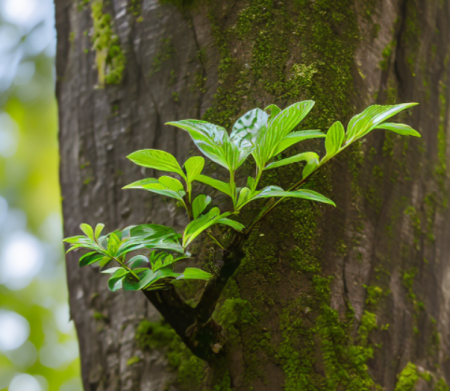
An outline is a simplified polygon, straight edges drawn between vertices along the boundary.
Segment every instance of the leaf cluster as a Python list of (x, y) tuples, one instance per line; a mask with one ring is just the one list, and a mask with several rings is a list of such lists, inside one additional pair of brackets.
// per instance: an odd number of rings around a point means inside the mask
[[(151, 290), (168, 289), (174, 280), (188, 279), (207, 280), (211, 278), (210, 274), (198, 268), (185, 268), (182, 273), (175, 272), (173, 267), (176, 262), (191, 257), (187, 249), (202, 233), (207, 232), (221, 248), (226, 249), (212, 234), (211, 227), (218, 224), (227, 226), (236, 231), (248, 234), (254, 225), (286, 198), (298, 198), (335, 205), (333, 201), (318, 192), (302, 187), (315, 171), (340, 152), (375, 129), (386, 129), (399, 134), (420, 137), (419, 133), (406, 124), (386, 122), (391, 117), (415, 105), (411, 103), (388, 106), (373, 105), (352, 118), (345, 129), (341, 122), (335, 122), (326, 133), (316, 130), (295, 130), (315, 104), (312, 100), (295, 103), (283, 110), (273, 104), (262, 110), (257, 108), (249, 111), (237, 120), (229, 134), (223, 127), (199, 120), (184, 120), (167, 123), (189, 133), (195, 145), (205, 157), (225, 168), (229, 175), (229, 181), (225, 182), (203, 174), (206, 159), (201, 156), (190, 157), (182, 166), (174, 156), (164, 151), (151, 149), (139, 150), (127, 156), (136, 165), (172, 174), (153, 178), (147, 178), (127, 185), (124, 189), (139, 189), (174, 199), (185, 210), (190, 221), (182, 234), (170, 227), (154, 224), (133, 226), (102, 236), (103, 224), (98, 224), (95, 230), (87, 224), (82, 224), (81, 228), (85, 235), (71, 237), (64, 240), (71, 245), (69, 251), (80, 248), (90, 250), (80, 258), (80, 266), (93, 265), (104, 267), (113, 261), (119, 265), (102, 271), (111, 275), (108, 285), (111, 290)], [(259, 184), (265, 171), (302, 162), (302, 180), (285, 190), (275, 184), (260, 188)], [(210, 195), (200, 194), (193, 199), (193, 188), (196, 182), (208, 185), (231, 198), (233, 210), (222, 212), (214, 205)], [(324, 138), (326, 153), (321, 159), (316, 152), (307, 151), (288, 157), (278, 157), (287, 149), (305, 140)], [(265, 204), (246, 231), (244, 225), (232, 218), (237, 216), (243, 208), (251, 202), (264, 198), (280, 200)], [(248, 178), (244, 187), (235, 183), (236, 172), (251, 155), (255, 163), (255, 175)]]

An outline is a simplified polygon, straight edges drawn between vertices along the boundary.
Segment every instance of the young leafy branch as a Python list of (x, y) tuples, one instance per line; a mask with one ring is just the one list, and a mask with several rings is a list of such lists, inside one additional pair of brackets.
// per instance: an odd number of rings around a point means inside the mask
[[(80, 266), (93, 265), (103, 268), (113, 262), (119, 265), (102, 271), (111, 275), (108, 282), (109, 290), (114, 291), (121, 289), (135, 291), (142, 290), (186, 344), (199, 358), (208, 359), (213, 352), (212, 346), (220, 345), (220, 327), (213, 322), (211, 318), (222, 291), (231, 275), (237, 270), (243, 257), (243, 244), (257, 223), (287, 198), (298, 198), (335, 205), (330, 199), (321, 194), (302, 187), (312, 175), (333, 157), (375, 129), (386, 129), (399, 134), (420, 137), (419, 133), (407, 125), (386, 122), (389, 118), (417, 104), (411, 103), (388, 106), (373, 105), (350, 120), (346, 130), (339, 120), (329, 128), (326, 134), (318, 130), (294, 130), (314, 106), (314, 101), (302, 101), (282, 110), (275, 105), (268, 106), (265, 110), (253, 109), (237, 120), (230, 134), (222, 127), (201, 120), (185, 120), (167, 123), (188, 132), (198, 149), (208, 158), (229, 171), (229, 182), (224, 182), (202, 174), (206, 160), (200, 156), (191, 157), (181, 166), (173, 155), (164, 151), (150, 149), (137, 151), (127, 156), (131, 161), (140, 166), (171, 173), (173, 175), (144, 179), (130, 184), (123, 189), (140, 189), (175, 199), (186, 211), (189, 221), (182, 234), (167, 226), (151, 224), (133, 226), (101, 236), (104, 224), (98, 224), (95, 229), (86, 224), (80, 224), (84, 235), (64, 239), (70, 246), (68, 252), (80, 248), (90, 250), (79, 259)], [(205, 231), (222, 251), (222, 266), (215, 276), (198, 268), (187, 267), (181, 272), (176, 272), (173, 267), (177, 262), (192, 257), (187, 248)], [(260, 189), (259, 184), (265, 171), (303, 162), (302, 179), (287, 190), (275, 185), (270, 185)], [(182, 301), (173, 286), (175, 280), (208, 280), (198, 304), (194, 309)], [(287, 158), (275, 159), (285, 150), (303, 140), (325, 138), (326, 154), (321, 159), (317, 153), (308, 151)], [(197, 182), (208, 185), (231, 198), (233, 209), (222, 213), (213, 203), (209, 195), (201, 194), (193, 199), (193, 185)], [(269, 199), (247, 227), (230, 217), (237, 216), (246, 205), (260, 199)], [(236, 172), (251, 154), (255, 162), (255, 173), (242, 188), (236, 184)], [(210, 231), (211, 227), (218, 224), (228, 226), (233, 233), (225, 247)]]

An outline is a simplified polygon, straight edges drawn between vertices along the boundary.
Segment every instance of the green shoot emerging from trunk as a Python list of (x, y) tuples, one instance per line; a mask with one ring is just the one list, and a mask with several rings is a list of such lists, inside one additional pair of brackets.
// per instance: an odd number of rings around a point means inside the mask
[[(417, 104), (411, 103), (388, 106), (373, 105), (350, 120), (346, 130), (340, 121), (335, 122), (326, 133), (316, 130), (295, 130), (314, 105), (314, 101), (302, 101), (282, 110), (275, 105), (268, 106), (265, 110), (253, 109), (237, 120), (229, 134), (224, 128), (201, 120), (185, 120), (167, 123), (188, 132), (194, 143), (205, 157), (222, 166), (230, 173), (228, 183), (202, 174), (206, 161), (202, 156), (191, 157), (182, 165), (168, 152), (150, 149), (137, 151), (127, 156), (131, 161), (140, 166), (170, 173), (172, 175), (143, 179), (128, 185), (124, 189), (140, 189), (175, 199), (186, 211), (189, 222), (182, 233), (176, 232), (173, 228), (155, 224), (136, 225), (101, 236), (104, 224), (98, 224), (95, 229), (85, 223), (80, 226), (85, 235), (71, 237), (64, 240), (71, 245), (68, 251), (80, 248), (90, 250), (79, 259), (80, 266), (97, 265), (102, 269), (114, 261), (117, 265), (101, 272), (111, 274), (108, 284), (110, 290), (143, 290), (195, 354), (203, 358), (208, 357), (209, 343), (188, 342), (193, 334), (201, 335), (201, 328), (208, 324), (222, 290), (231, 273), (239, 267), (243, 243), (255, 225), (286, 198), (300, 198), (335, 205), (332, 200), (312, 190), (302, 188), (311, 175), (333, 157), (374, 129), (386, 129), (399, 134), (420, 137), (419, 133), (407, 125), (386, 122), (389, 118)], [(223, 271), (214, 276), (198, 268), (187, 267), (181, 272), (175, 272), (173, 267), (176, 262), (190, 257), (189, 246), (203, 233), (208, 234), (224, 253)], [(303, 162), (302, 180), (285, 190), (275, 184), (260, 189), (259, 183), (265, 171)], [(181, 302), (174, 292), (172, 281), (183, 279), (208, 280), (203, 296), (196, 308), (191, 308)], [(308, 151), (283, 159), (275, 158), (288, 148), (302, 141), (324, 137), (326, 153), (321, 159), (317, 153)], [(221, 212), (209, 195), (201, 194), (193, 198), (193, 188), (197, 182), (208, 185), (231, 198), (232, 210)], [(263, 198), (269, 199), (247, 227), (234, 219), (247, 204)], [(246, 184), (242, 187), (235, 182), (236, 172), (251, 154), (256, 164), (254, 177), (249, 177)], [(229, 244), (225, 246), (214, 237), (209, 227), (218, 224), (228, 226), (231, 232)], [(149, 291), (172, 291), (170, 299), (156, 299)], [(182, 321), (177, 321), (177, 310)]]

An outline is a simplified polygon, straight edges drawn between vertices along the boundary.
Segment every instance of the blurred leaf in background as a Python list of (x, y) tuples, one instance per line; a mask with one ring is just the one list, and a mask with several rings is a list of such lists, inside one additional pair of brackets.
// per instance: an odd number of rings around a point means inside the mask
[(58, 179), (57, 110), (54, 94), (54, 63), (55, 49), (54, 8), (52, 0), (0, 0), (0, 390), (17, 391), (82, 391), (79, 375), (78, 346), (73, 325), (69, 320), (69, 313), (63, 253), (59, 186)]

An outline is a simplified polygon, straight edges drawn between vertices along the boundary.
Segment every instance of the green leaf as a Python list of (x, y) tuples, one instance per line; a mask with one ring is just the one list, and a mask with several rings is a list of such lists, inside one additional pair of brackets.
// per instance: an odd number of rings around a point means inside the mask
[(257, 108), (249, 111), (237, 120), (234, 125), (230, 137), (230, 141), (236, 145), (243, 155), (249, 155), (252, 150), (260, 132), (265, 132), (266, 128), (267, 128), (268, 116), (265, 112)]
[(166, 125), (172, 125), (187, 131), (190, 135), (196, 145), (203, 154), (213, 161), (226, 168), (231, 171), (236, 170), (243, 162), (245, 158), (242, 160), (240, 156), (240, 152), (235, 144), (230, 141), (227, 131), (222, 127), (204, 121), (196, 120), (181, 120), (183, 121), (171, 122), (166, 123)]
[(208, 185), (231, 197), (232, 197), (232, 193), (229, 184), (219, 180), (214, 179), (210, 177), (204, 175), (200, 175), (195, 179), (200, 182)]
[(236, 209), (239, 210), (241, 207), (242, 206), (246, 204), (251, 196), (252, 196), (252, 192), (250, 188), (246, 187), (245, 187), (240, 190), (238, 200), (236, 205)]
[(150, 290), (164, 289), (170, 281), (180, 276), (180, 273), (175, 272), (169, 268), (164, 268), (160, 269), (152, 274), (148, 273), (147, 274), (139, 285), (139, 289)]
[(314, 106), (315, 102), (311, 100), (296, 103), (281, 111), (273, 120), (269, 126), (268, 132), (274, 131), (278, 135), (282, 136), (281, 138), (285, 137), (288, 134), (303, 120), (312, 108)]
[(329, 199), (321, 194), (311, 190), (303, 189), (292, 191), (285, 191), (281, 188), (277, 186), (268, 186), (251, 199), (253, 200), (264, 198), (279, 197), (299, 198), (304, 199), (325, 203), (335, 206), (334, 202)]
[(190, 158), (185, 162), (184, 166), (186, 170), (187, 174), (188, 182), (192, 182), (196, 179), (198, 175), (200, 175), (203, 170), (205, 163), (204, 157), (196, 156)]
[(128, 266), (133, 269), (137, 267), (149, 264), (149, 260), (146, 256), (142, 255), (138, 255), (134, 256), (127, 261)]
[(162, 177), (158, 178), (159, 183), (165, 186), (169, 189), (176, 192), (183, 192), (184, 188), (181, 182), (177, 179), (167, 176), (160, 176)]
[(421, 134), (408, 125), (404, 124), (394, 123), (383, 123), (375, 128), (380, 129), (384, 129), (392, 131), (401, 135), (408, 136), (421, 137)]
[(117, 270), (122, 269), (124, 268), (121, 267), (115, 267), (111, 268), (101, 271), (101, 273), (106, 274), (114, 274)]
[(77, 244), (88, 243), (92, 243), (92, 240), (83, 235), (76, 235), (78, 236), (74, 236), (63, 239), (64, 242), (71, 244)]
[(265, 167), (265, 170), (276, 168), (290, 164), (302, 161), (308, 161), (306, 162), (315, 161), (319, 162), (318, 161), (319, 156), (316, 153), (312, 152), (305, 152), (297, 155), (271, 163)]
[(281, 111), (281, 109), (276, 105), (275, 104), (271, 104), (264, 109), (265, 112), (269, 111), (270, 113), (268, 121), (270, 123)]
[(212, 276), (211, 274), (207, 272), (197, 268), (195, 268), (190, 267), (185, 269), (183, 273), (176, 279), (179, 280), (184, 279), (191, 280), (209, 280)]
[[(183, 187), (180, 182), (173, 178), (167, 177), (162, 177), (158, 180), (153, 178), (144, 179), (130, 184), (124, 187), (123, 189), (140, 189), (149, 191), (153, 193), (168, 197), (173, 198), (179, 201), (185, 207), (184, 198), (185, 192), (183, 191)], [(181, 185), (181, 190), (177, 191), (173, 188), (179, 188)], [(168, 187), (169, 184), (172, 188)], [(163, 178), (163, 181), (160, 180)]]
[(121, 288), (123, 286), (118, 287), (117, 283), (122, 280), (129, 272), (123, 268), (119, 268), (119, 269), (115, 271), (109, 279), (108, 282), (108, 286), (110, 290), (114, 292), (115, 291)]
[(156, 272), (158, 270), (162, 268), (166, 267), (184, 259), (190, 258), (188, 256), (184, 256), (175, 258), (170, 254), (163, 252), (159, 252), (153, 251), (151, 254), (150, 258), (150, 262), (152, 266), (152, 270)]
[(108, 286), (111, 291), (114, 292), (123, 288), (123, 278), (116, 280), (112, 280), (111, 283), (108, 281)]
[(151, 149), (145, 150), (140, 150), (133, 153), (127, 156), (131, 161), (138, 165), (163, 171), (173, 172), (179, 174), (183, 178), (185, 178), (185, 175), (175, 157), (169, 153), (164, 151)]
[(340, 149), (343, 143), (345, 136), (345, 130), (341, 122), (337, 121), (330, 127), (327, 133), (325, 141), (326, 157), (329, 158), (335, 155)]
[(151, 249), (169, 250), (185, 254), (179, 242), (181, 235), (171, 228), (162, 225), (152, 224), (145, 224), (132, 227), (130, 230), (130, 239), (121, 246), (118, 252), (119, 255), (142, 248)]
[(107, 253), (112, 257), (116, 257), (117, 254), (116, 254), (118, 250), (121, 243), (121, 241), (115, 232), (112, 233), (108, 235), (108, 242)]
[(203, 215), (196, 219), (190, 222), (185, 229), (183, 236), (183, 248), (185, 248), (199, 235), (205, 230), (217, 222), (220, 218), (228, 216), (231, 213), (225, 213), (220, 216), (220, 211), (217, 207), (213, 207), (207, 214)]
[(92, 227), (89, 225), (84, 223), (80, 225), (80, 229), (91, 239), (94, 240), (94, 233)]
[(302, 131), (292, 132), (283, 138), (277, 146), (275, 150), (274, 156), (275, 156), (282, 152), (289, 147), (299, 142), (309, 139), (321, 138), (325, 138), (326, 136), (324, 133), (318, 130), (304, 130)]
[(197, 196), (194, 200), (192, 204), (193, 216), (195, 220), (205, 209), (210, 203), (211, 201), (211, 197), (202, 194)]
[(259, 170), (263, 170), (267, 162), (273, 158), (279, 150), (278, 146), (284, 139), (300, 122), (308, 113), (314, 105), (314, 101), (306, 101), (295, 103), (279, 113), (271, 122), (268, 127), (266, 132), (261, 133), (255, 144), (255, 147), (252, 153)]
[(98, 239), (105, 226), (104, 224), (100, 223), (99, 222), (96, 226), (95, 231), (95, 238)]
[(219, 224), (226, 225), (231, 227), (237, 231), (242, 232), (242, 231), (245, 227), (244, 225), (236, 221), (226, 218), (221, 218), (217, 220), (217, 224)]
[(90, 265), (98, 261), (102, 258), (104, 257), (104, 255), (100, 253), (96, 252), (90, 252), (80, 257), (79, 262), (79, 266), (81, 267), (85, 266)]
[(306, 165), (304, 166), (302, 174), (302, 178), (304, 179), (313, 173), (319, 165), (319, 161), (318, 158), (313, 158), (315, 159), (308, 160)]
[(364, 136), (372, 130), (379, 127), (382, 122), (404, 110), (416, 105), (418, 103), (404, 103), (406, 104), (392, 105), (374, 105), (369, 107), (362, 112), (351, 119), (347, 127), (346, 144), (348, 144)]

